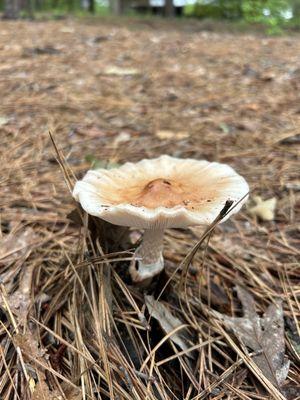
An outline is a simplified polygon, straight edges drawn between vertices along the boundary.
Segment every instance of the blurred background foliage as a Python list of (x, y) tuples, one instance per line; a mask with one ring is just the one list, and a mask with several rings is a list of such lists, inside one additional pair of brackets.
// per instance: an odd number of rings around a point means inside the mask
[(210, 18), (214, 19), (238, 21), (251, 24), (256, 24), (266, 26), (268, 33), (280, 33), (284, 27), (295, 27), (300, 26), (300, 0), (198, 0), (195, 4), (187, 6), (186, 15), (192, 15), (199, 18)]
[(191, 17), (211, 21), (229, 21), (234, 24), (243, 28), (250, 26), (261, 27), (269, 34), (280, 34), (286, 29), (293, 29), (298, 30), (300, 27), (300, 0), (0, 0), (0, 5), (4, 18), (16, 18), (25, 17), (36, 18), (46, 13), (58, 18), (70, 13), (74, 13), (78, 15), (84, 15), (89, 13), (94, 15), (125, 14), (143, 14), (167, 16), (178, 16)]

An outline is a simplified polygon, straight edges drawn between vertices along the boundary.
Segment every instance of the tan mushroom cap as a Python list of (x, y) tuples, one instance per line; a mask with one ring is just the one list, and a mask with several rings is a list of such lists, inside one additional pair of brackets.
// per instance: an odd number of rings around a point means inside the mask
[[(82, 180), (77, 182), (74, 188), (73, 195), (76, 200), (80, 202), (84, 210), (91, 215), (99, 217), (113, 224), (147, 229), (151, 228), (155, 229), (175, 227), (186, 227), (196, 225), (207, 225), (212, 223), (224, 206), (227, 199), (237, 202), (248, 193), (249, 189), (247, 182), (228, 165), (203, 160), (181, 159), (164, 155), (154, 159), (146, 159), (133, 164), (129, 162), (118, 168), (109, 170), (101, 169), (88, 171)], [(245, 197), (224, 219), (239, 211), (246, 199)]]

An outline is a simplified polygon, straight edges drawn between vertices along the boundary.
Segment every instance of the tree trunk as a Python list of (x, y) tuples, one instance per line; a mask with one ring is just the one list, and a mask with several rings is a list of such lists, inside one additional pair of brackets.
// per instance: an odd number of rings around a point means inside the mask
[(123, 14), (123, 7), (122, 0), (110, 0), (110, 7), (112, 14), (116, 15), (120, 15)]
[(27, 0), (26, 3), (26, 9), (28, 16), (30, 19), (34, 19), (34, 9), (33, 0)]
[(299, 18), (300, 16), (300, 3), (298, 1), (294, 0), (294, 3), (293, 1), (292, 6), (293, 18)]
[(15, 19), (19, 18), (20, 8), (20, 1), (18, 0), (5, 0), (5, 4), (4, 9), (3, 18), (8, 19)]
[(43, 3), (42, 0), (34, 0), (34, 9), (37, 10), (41, 10), (42, 8)]
[(89, 0), (89, 5), (88, 10), (89, 12), (94, 14), (95, 12), (95, 0)]
[(89, 0), (81, 0), (80, 3), (81, 8), (85, 11), (87, 11), (89, 8)]
[(175, 14), (175, 9), (173, 4), (173, 0), (165, 0), (165, 16), (168, 17), (173, 17)]
[[(51, 5), (52, 8), (56, 9), (57, 8), (59, 4), (59, 0), (52, 0)], [(39, 0), (35, 0), (39, 2), (41, 1)]]
[(67, 0), (68, 12), (72, 12), (74, 9), (74, 0)]

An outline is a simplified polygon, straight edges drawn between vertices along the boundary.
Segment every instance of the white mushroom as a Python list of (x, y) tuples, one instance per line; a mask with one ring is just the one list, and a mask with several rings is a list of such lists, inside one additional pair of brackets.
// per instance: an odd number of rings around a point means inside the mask
[[(180, 228), (198, 225), (208, 225), (212, 223), (223, 208), (227, 200), (238, 202), (248, 193), (249, 189), (247, 182), (228, 165), (203, 160), (181, 159), (164, 155), (154, 159), (147, 159), (134, 163), (126, 163), (121, 167), (109, 170), (101, 169), (88, 171), (82, 180), (76, 183), (73, 193), (74, 198), (79, 201), (86, 212), (114, 224), (144, 229), (143, 241), (135, 252), (138, 268), (131, 268), (131, 276), (134, 281), (140, 281), (158, 274), (164, 267), (162, 252), (163, 248), (163, 236), (165, 228)], [(222, 221), (226, 220), (231, 215), (239, 211), (242, 205), (246, 200), (247, 195), (241, 202), (228, 213)]]

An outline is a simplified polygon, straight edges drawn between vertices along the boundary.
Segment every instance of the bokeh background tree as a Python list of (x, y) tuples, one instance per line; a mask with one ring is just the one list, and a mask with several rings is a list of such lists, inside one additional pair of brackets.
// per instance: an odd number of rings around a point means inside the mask
[(182, 14), (188, 17), (224, 21), (232, 21), (239, 24), (260, 25), (266, 27), (268, 33), (279, 33), (285, 28), (298, 28), (300, 25), (300, 0), (186, 0), (180, 8), (174, 0), (160, 0), (157, 4), (150, 0), (0, 0), (0, 7), (3, 13), (3, 17), (9, 19), (16, 19), (24, 16), (32, 18), (42, 12), (54, 13), (54, 15), (76, 12), (77, 13), (106, 14), (110, 13), (116, 15), (120, 15), (134, 12), (153, 13), (168, 17)]

